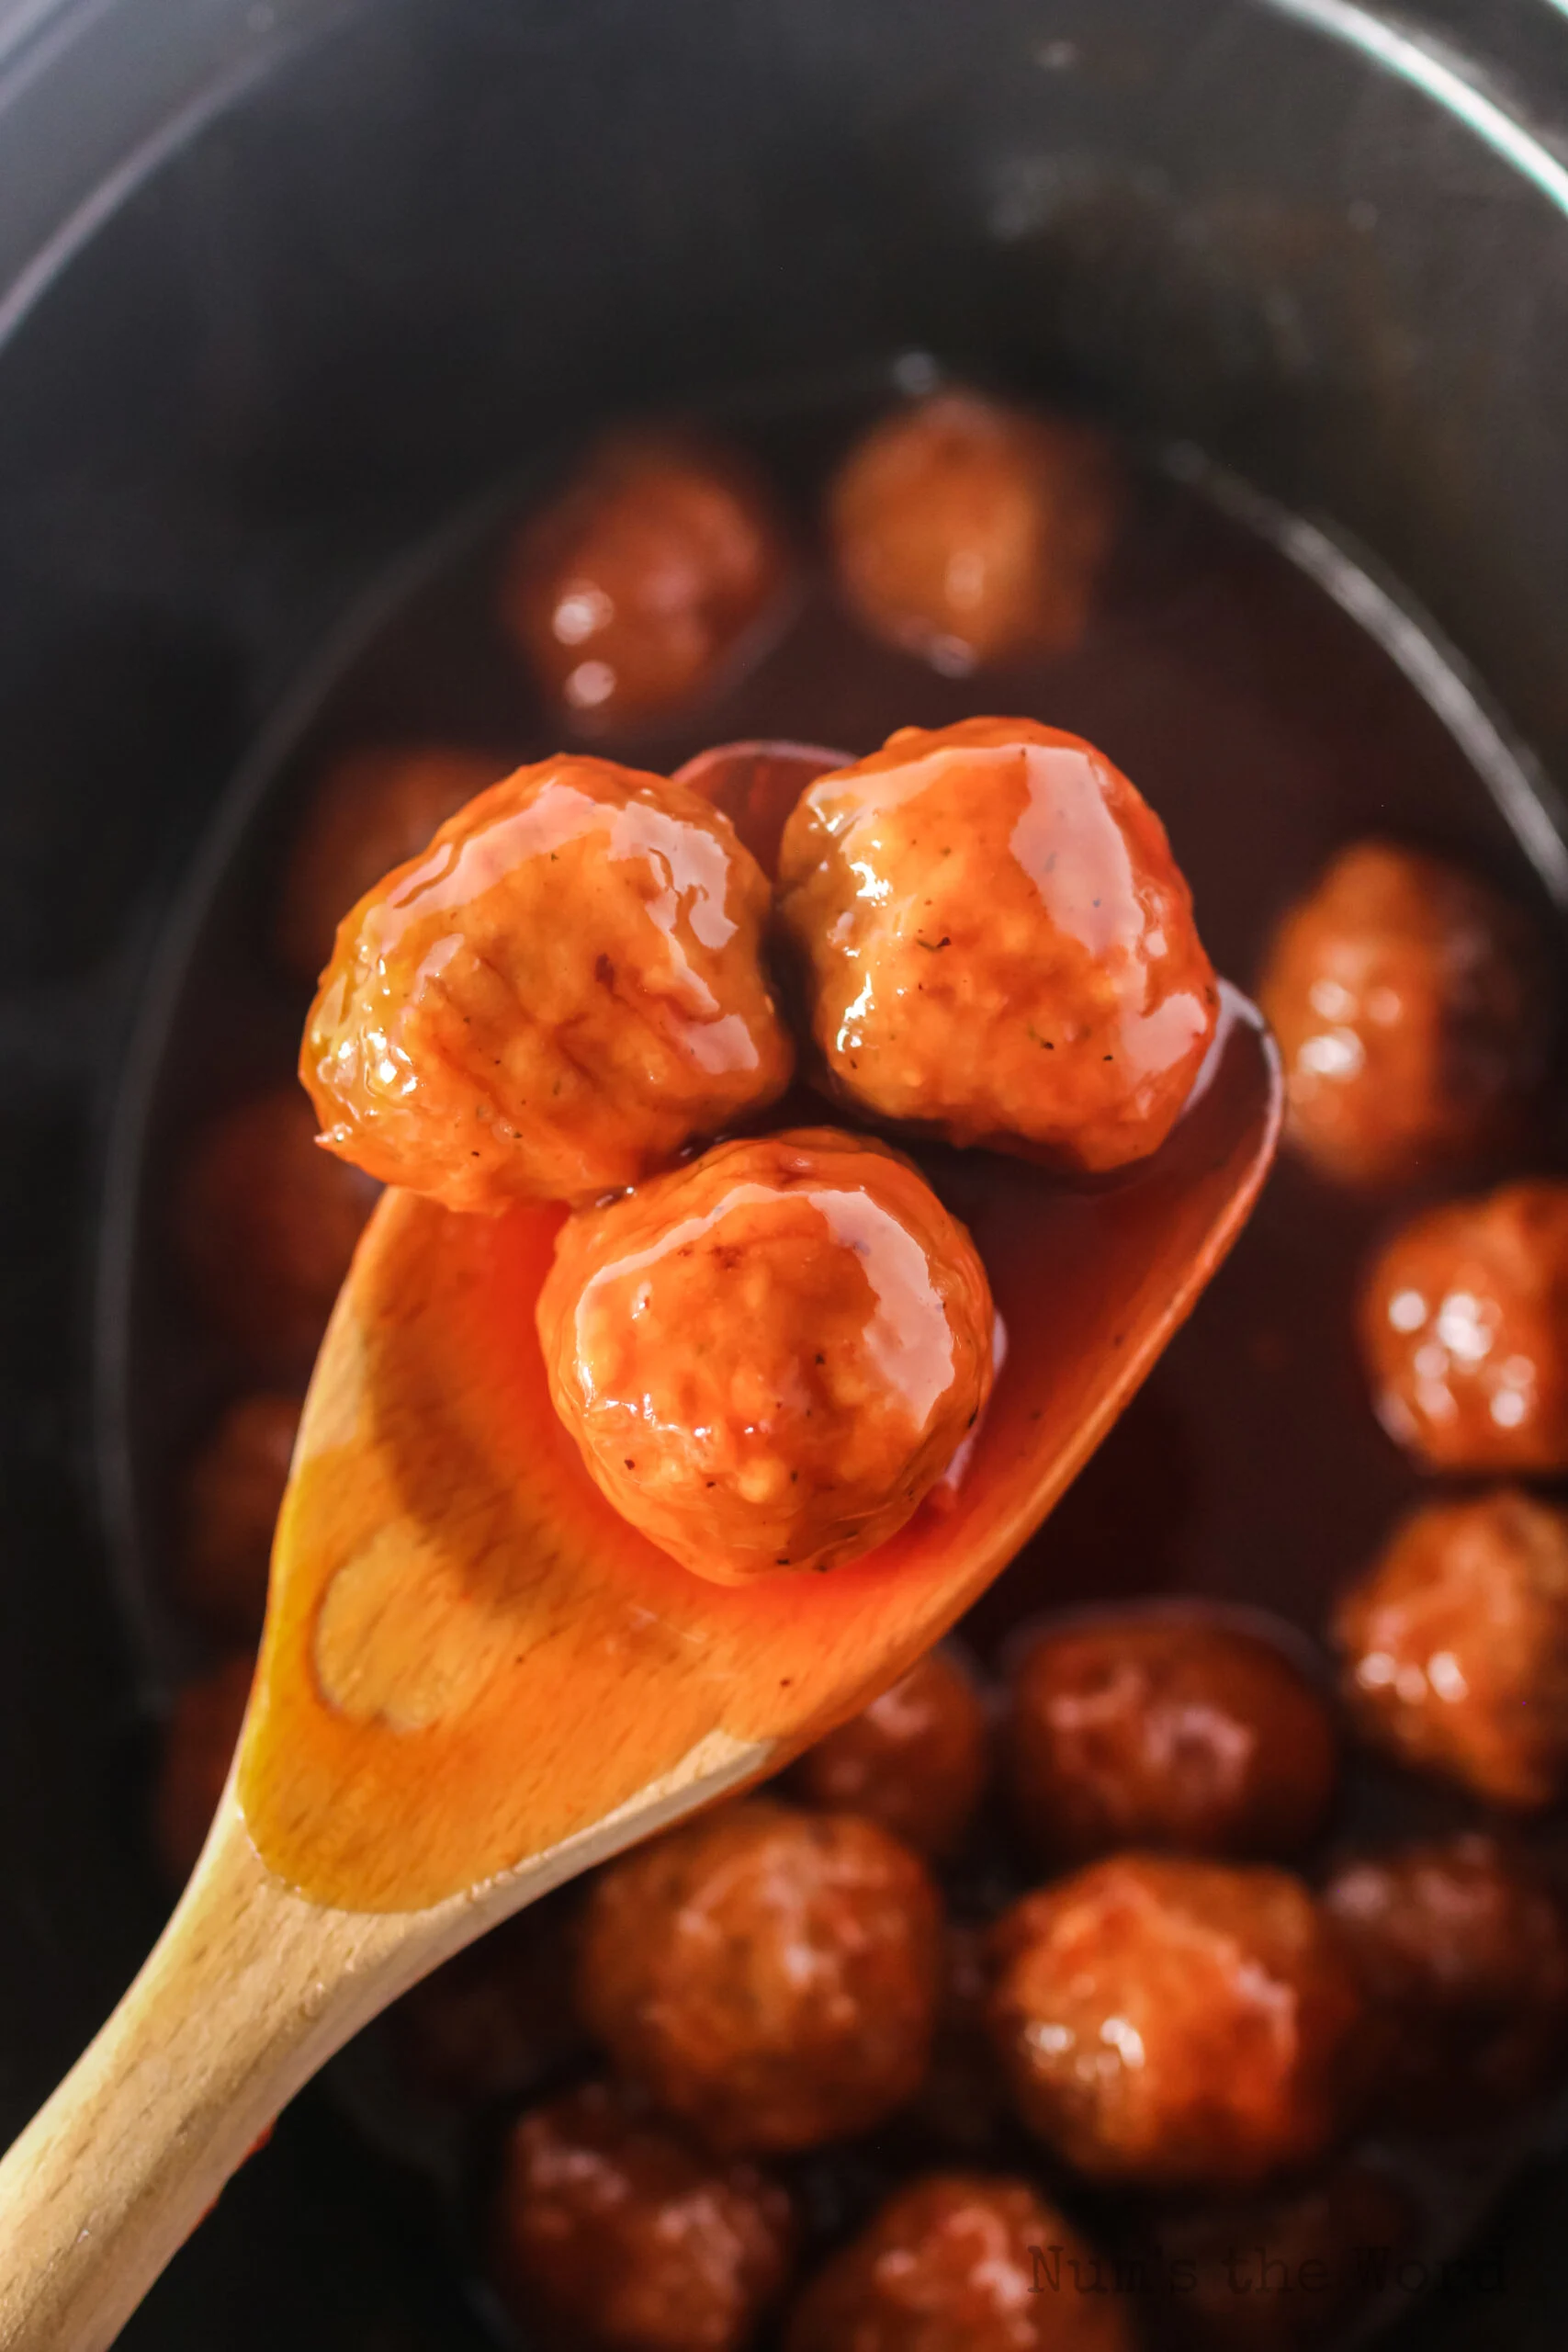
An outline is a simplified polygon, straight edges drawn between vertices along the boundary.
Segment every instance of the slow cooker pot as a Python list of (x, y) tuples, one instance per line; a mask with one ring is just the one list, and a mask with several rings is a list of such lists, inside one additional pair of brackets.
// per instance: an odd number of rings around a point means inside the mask
[[(1568, 776), (1568, 442), (1560, 415), (1568, 345), (1568, 19), (1548, 0), (1450, 0), (1391, 17), (1345, 0), (8, 0), (0, 20), (0, 1091), (6, 1122), (0, 1633), (0, 2132), (9, 2138), (99, 2021), (155, 1933), (160, 1904), (137, 1836), (138, 1736), (173, 1662), (128, 1532), (125, 1178), (113, 1141), (171, 910), (234, 815), (252, 752), (372, 580), (536, 451), (595, 417), (914, 348), (1091, 407), (1139, 435), (1186, 444), (1369, 551), (1365, 576), (1395, 583), (1383, 634), (1398, 658), (1401, 599), (1430, 616), (1402, 654), (1446, 641), (1449, 716), (1562, 903), (1568, 872), (1551, 776)], [(331, 2102), (311, 2095), (284, 2120), (275, 2150), (236, 2184), (127, 2334), (136, 2346), (426, 2347), (482, 2341), (403, 2175), (361, 2152)], [(1433, 2297), (1402, 2323), (1412, 2344), (1503, 2346), (1564, 2340), (1568, 2168), (1541, 2161), (1499, 2218), (1468, 2294)]]

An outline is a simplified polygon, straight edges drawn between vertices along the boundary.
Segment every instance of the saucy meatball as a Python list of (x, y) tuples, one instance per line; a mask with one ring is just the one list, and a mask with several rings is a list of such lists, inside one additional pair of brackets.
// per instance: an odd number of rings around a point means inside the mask
[(520, 1198), (582, 1199), (637, 1182), (697, 1136), (772, 1101), (788, 1082), (794, 1054), (759, 958), (769, 887), (726, 820), (701, 797), (660, 777), (596, 759), (562, 756), (520, 770), (484, 793), (439, 830), (428, 853), (386, 878), (344, 922), (309, 1023), (299, 1067), (331, 1149), (376, 1175), (465, 1210), (495, 1211)]
[(863, 2232), (830, 2259), (800, 2298), (784, 2337), (785, 2352), (1127, 2352), (1134, 2340), (1123, 2302), (1108, 2285), (1109, 2272), (1069, 2222), (1025, 2180), (953, 2171), (919, 2178), (891, 2196)]
[(1336, 1740), (1325, 1701), (1272, 1641), (1217, 1622), (1156, 1614), (1066, 1629), (1036, 1639), (1022, 1658), (1013, 1685), (1009, 1748), (1012, 1793), (1019, 1824), (1046, 1857), (1077, 1860), (1133, 1844), (1238, 1857), (1286, 1853), (1309, 1841), (1321, 1826), (1333, 1799), (1337, 1771)]
[(492, 2222), (491, 2274), (517, 2324), (589, 2352), (742, 2352), (765, 2308), (780, 2293), (791, 2264), (795, 2229), (787, 2193), (747, 2161), (715, 2157), (613, 2086), (592, 2083), (523, 2116), (507, 2139)]
[(1429, 1505), (1407, 1516), (1371, 1570), (1339, 1603), (1336, 1630), (1345, 1657), (1348, 1697), (1367, 1736), (1407, 1763), (1445, 1773), (1493, 1802), (1525, 1807), (1543, 1806), (1568, 1791), (1568, 1516), (1510, 1487), (1480, 1497)]
[(1387, 1185), (1471, 1159), (1517, 1124), (1520, 1105), (1541, 1076), (1545, 985), (1539, 947), (1527, 919), (1483, 884), (1433, 857), (1373, 840), (1347, 849), (1280, 925), (1258, 993), (1280, 1042), (1288, 1092), (1289, 1131), (1298, 1147), (1325, 1170), (1344, 1181)]
[(1247, 2202), (1162, 2216), (1159, 2229), (1160, 2341), (1199, 2352), (1298, 2352), (1340, 2331), (1374, 2296), (1416, 2233), (1417, 2217), (1408, 2194), (1389, 2175), (1367, 2163), (1351, 2161), (1302, 2188)]
[(874, 634), (954, 675), (1022, 652), (1068, 650), (1081, 638), (1115, 533), (1121, 502), (1119, 475), (1106, 441), (1090, 428), (1005, 406), (962, 391), (948, 391), (880, 421), (850, 452), (829, 492), (829, 523), (837, 573), (850, 606)]
[(277, 954), (288, 971), (313, 987), (331, 956), (338, 923), (385, 875), (424, 851), (437, 828), (492, 782), (504, 763), (474, 749), (443, 744), (356, 751), (342, 757), (322, 780), (293, 849), (285, 877), (276, 929)]
[(232, 1657), (181, 1689), (165, 1724), (152, 1804), (152, 1835), (155, 1856), (171, 1886), (183, 1885), (199, 1856), (225, 1784), (248, 1702), (254, 1673), (254, 1659), (247, 1654)]
[(773, 1137), (728, 1142), (620, 1200), (569, 1219), (538, 1300), (537, 1321), (553, 1400), (595, 1481), (623, 1516), (693, 1572), (720, 1583), (836, 1566), (864, 1553), (902, 1527), (942, 1473), (990, 1392), (992, 1310), (985, 1272), (968, 1237), (907, 1160), (873, 1142), (829, 1130), (798, 1130)]
[(914, 1848), (935, 1857), (947, 1856), (959, 1845), (980, 1801), (987, 1775), (988, 1739), (984, 1704), (969, 1676), (947, 1652), (931, 1651), (867, 1708), (816, 1744), (799, 1761), (792, 1780), (804, 1801), (825, 1809), (855, 1813), (871, 1818)]
[(209, 1317), (261, 1370), (283, 1374), (309, 1367), (379, 1188), (364, 1173), (318, 1148), (310, 1106), (292, 1085), (243, 1103), (218, 1120), (197, 1139), (176, 1195), (176, 1238), (194, 1289)]
[(1305, 1887), (1281, 1871), (1129, 1854), (1108, 1859), (1022, 1900), (997, 1925), (991, 2022), (1021, 2120), (1062, 2157), (1093, 2178), (1144, 2186), (1250, 2188), (1280, 2169), (1311, 2162), (1330, 2144), (1343, 2123), (1361, 2020), (1361, 2000), (1348, 1962)]
[(719, 2148), (759, 2152), (805, 2149), (872, 2128), (915, 2093), (930, 2053), (941, 1981), (941, 1921), (936, 1894), (920, 1860), (874, 1824), (848, 1815), (815, 1815), (761, 1798), (725, 1806), (612, 1865), (595, 1883), (588, 1904), (581, 1956), (581, 2008), (619, 2070)]
[(287, 1482), (299, 1417), (299, 1399), (293, 1395), (261, 1393), (241, 1398), (229, 1408), (188, 1467), (182, 1500), (183, 1541), (179, 1555), (178, 1594), (186, 1608), (214, 1628), (254, 1638), (260, 1632), (265, 1611), (273, 1536)]
[(1376, 2058), (1376, 2111), (1429, 2130), (1473, 2124), (1550, 2092), (1568, 2048), (1568, 1935), (1561, 1905), (1543, 1881), (1490, 1836), (1470, 1833), (1347, 1863), (1327, 1885), (1323, 1899), (1361, 1974), (1371, 2003)]
[(788, 547), (764, 487), (740, 458), (674, 434), (616, 435), (599, 445), (558, 500), (523, 527), (509, 567), (502, 595), (502, 616), (550, 696), (581, 726), (628, 722), (669, 713), (705, 694), (765, 614), (778, 605), (791, 571)]
[(813, 1035), (835, 1091), (867, 1112), (931, 1127), (955, 1143), (1020, 1150), (1063, 1170), (1105, 1170), (1145, 1157), (1165, 1139), (1189, 1096), (1217, 1023), (1217, 987), (1162, 826), (1133, 786), (1087, 741), (1028, 719), (975, 718), (938, 730), (899, 729), (880, 752), (807, 787), (785, 827), (781, 849), (779, 912), (803, 965)]
[(1450, 1471), (1568, 1472), (1568, 1183), (1533, 1181), (1508, 1184), (1483, 1197), (1439, 1206), (1416, 1216), (1386, 1245), (1371, 1270), (1360, 1307), (1361, 1342), (1379, 1416), (1390, 1434), (1429, 1467)]

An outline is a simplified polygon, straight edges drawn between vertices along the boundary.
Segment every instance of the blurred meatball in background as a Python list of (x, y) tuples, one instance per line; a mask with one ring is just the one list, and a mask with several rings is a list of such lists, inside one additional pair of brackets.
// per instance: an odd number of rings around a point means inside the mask
[(804, 1813), (765, 1798), (724, 1806), (610, 1866), (593, 1884), (583, 1932), (580, 1999), (585, 2020), (621, 2072), (718, 2148), (756, 2153), (806, 2149), (871, 2129), (914, 2095), (929, 2060), (941, 1986), (941, 1913), (936, 1893), (919, 1858), (869, 1821)]
[(502, 617), (547, 694), (579, 728), (607, 728), (673, 714), (710, 692), (752, 631), (783, 603), (793, 570), (789, 544), (762, 479), (739, 455), (676, 433), (639, 432), (609, 436), (592, 452), (561, 493), (524, 526), (515, 543), (502, 586)]
[(387, 2026), (399, 2070), (410, 2087), (425, 2100), (462, 2105), (487, 2104), (534, 2089), (544, 2077), (580, 2058), (585, 2046), (573, 2005), (577, 1912), (572, 1894), (543, 1898), (473, 1943), (417, 1984), (387, 2012)]
[(941, 1860), (959, 1847), (980, 1802), (987, 1773), (989, 1740), (985, 1705), (970, 1676), (948, 1650), (932, 1650), (866, 1708), (806, 1752), (790, 1775), (791, 1791), (805, 1802), (823, 1809), (855, 1813), (873, 1820), (918, 1850)]
[(1371, 1570), (1339, 1600), (1334, 1629), (1344, 1657), (1346, 1693), (1364, 1736), (1406, 1764), (1442, 1772), (1491, 1802), (1529, 1808), (1552, 1804), (1568, 1789), (1568, 1514), (1505, 1487), (1483, 1496), (1427, 1505), (1403, 1521)]
[(828, 522), (835, 569), (848, 605), (871, 633), (953, 675), (1023, 654), (1068, 651), (1084, 634), (1115, 536), (1125, 494), (1120, 471), (1105, 436), (1089, 427), (957, 391), (946, 391), (879, 421), (848, 453), (828, 492)]
[(1355, 1183), (1391, 1185), (1459, 1168), (1518, 1138), (1526, 1103), (1543, 1074), (1551, 1015), (1549, 979), (1540, 945), (1529, 919), (1483, 883), (1434, 857), (1374, 840), (1346, 849), (1280, 925), (1258, 989), (1258, 1000), (1280, 1041), (1287, 1085), (1290, 1138), (1329, 1175)]
[(1568, 1470), (1568, 1182), (1527, 1180), (1417, 1215), (1388, 1241), (1370, 1269), (1360, 1302), (1359, 1332), (1376, 1410), (1391, 1435), (1428, 1468), (1459, 1473), (1518, 1472), (1555, 1475)]
[(1026, 1648), (1014, 1676), (1007, 1738), (1015, 1818), (1033, 1848), (1045, 1858), (1079, 1861), (1126, 1845), (1245, 1857), (1291, 1853), (1318, 1834), (1334, 1799), (1337, 1764), (1335, 1731), (1324, 1696), (1277, 1645), (1263, 1636), (1196, 1612), (1121, 1617), (1040, 1634)]

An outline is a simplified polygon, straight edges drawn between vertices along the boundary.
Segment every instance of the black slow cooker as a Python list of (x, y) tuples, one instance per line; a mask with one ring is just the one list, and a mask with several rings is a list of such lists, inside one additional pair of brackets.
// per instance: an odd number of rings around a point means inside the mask
[[(0, 1091), (6, 1123), (0, 1525), (0, 2136), (17, 2130), (108, 2009), (157, 1930), (161, 1904), (139, 1837), (140, 1741), (175, 1661), (139, 1577), (127, 1435), (126, 1112), (173, 908), (236, 813), (264, 742), (370, 583), (563, 435), (597, 418), (912, 349), (1090, 408), (1140, 437), (1189, 447), (1369, 553), (1356, 578), (1395, 583), (1380, 627), (1398, 659), (1400, 610), (1425, 613), (1404, 655), (1443, 645), (1447, 721), (1498, 795), (1548, 889), (1568, 899), (1568, 858), (1549, 777), (1568, 775), (1568, 19), (1552, 0), (1429, 0), (1392, 16), (1348, 0), (2, 0), (0, 51)], [(364, 2150), (333, 2099), (306, 2096), (127, 2331), (131, 2345), (401, 2351), (484, 2342), (407, 2173)], [(1462, 2294), (1429, 2298), (1400, 2321), (1402, 2342), (1504, 2348), (1568, 2341), (1568, 2168), (1542, 2158), (1518, 2184)]]

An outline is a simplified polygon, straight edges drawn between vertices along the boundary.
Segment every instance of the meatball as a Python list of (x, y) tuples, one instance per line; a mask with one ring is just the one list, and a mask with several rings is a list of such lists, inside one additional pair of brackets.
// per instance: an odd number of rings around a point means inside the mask
[(492, 2222), (491, 2275), (518, 2327), (594, 2352), (739, 2352), (788, 2277), (795, 2232), (788, 2194), (747, 2161), (714, 2157), (611, 2086), (592, 2084), (524, 2115), (507, 2139)]
[(162, 1749), (152, 1801), (152, 1840), (156, 1858), (171, 1886), (183, 1885), (198, 1858), (225, 1785), (248, 1702), (254, 1672), (254, 1659), (248, 1654), (231, 1657), (180, 1690), (164, 1730)]
[(504, 763), (474, 749), (443, 744), (356, 751), (339, 760), (323, 779), (293, 848), (285, 876), (276, 933), (279, 960), (292, 975), (313, 987), (332, 955), (337, 924), (388, 872), (420, 854), (440, 825), (492, 782)]
[(380, 1177), (465, 1210), (497, 1211), (519, 1198), (585, 1199), (639, 1180), (697, 1136), (772, 1101), (789, 1081), (794, 1054), (759, 959), (769, 887), (726, 820), (698, 796), (659, 777), (595, 759), (561, 756), (519, 771), (481, 795), (438, 831), (428, 854), (389, 876), (345, 921), (309, 1022), (299, 1069), (333, 1150)]
[(787, 822), (780, 854), (780, 915), (803, 964), (812, 1032), (834, 1089), (867, 1112), (932, 1127), (954, 1143), (1017, 1149), (1063, 1170), (1105, 1170), (1147, 1156), (1166, 1138), (1192, 1087), (1217, 1023), (1217, 988), (1162, 826), (1131, 784), (1083, 740), (1030, 720), (975, 718), (939, 730), (900, 729), (882, 751), (807, 787)]
[(1279, 1037), (1287, 1083), (1290, 1133), (1300, 1149), (1330, 1175), (1353, 1183), (1392, 1184), (1472, 1159), (1517, 1124), (1520, 1105), (1540, 1078), (1545, 1041), (1545, 981), (1539, 944), (1526, 918), (1483, 884), (1433, 857), (1373, 841), (1348, 848), (1280, 927), (1259, 989), (1259, 1000)]
[(1354, 1959), (1371, 1998), (1375, 2033), (1377, 2112), (1428, 2130), (1479, 2123), (1550, 2091), (1568, 2047), (1568, 1933), (1560, 1904), (1544, 1883), (1490, 1836), (1470, 1833), (1347, 1863), (1325, 1887), (1324, 1902)]
[(958, 1847), (978, 1804), (987, 1777), (988, 1736), (984, 1705), (970, 1678), (947, 1652), (932, 1650), (863, 1711), (809, 1749), (795, 1770), (794, 1786), (806, 1802), (825, 1809), (856, 1813), (871, 1818), (917, 1849), (936, 1857), (947, 1856)]
[(318, 1149), (310, 1107), (292, 1086), (242, 1103), (199, 1136), (176, 1193), (176, 1238), (194, 1291), (210, 1318), (260, 1371), (294, 1374), (309, 1368), (378, 1189), (364, 1173)]
[(1020, 1825), (1046, 1858), (1082, 1860), (1129, 1844), (1218, 1855), (1265, 1856), (1290, 1851), (1308, 1842), (1321, 1826), (1333, 1799), (1337, 1774), (1336, 1738), (1325, 1700), (1272, 1641), (1210, 1618), (1150, 1614), (1062, 1630), (1032, 1642), (1014, 1680), (1009, 1746), (1011, 1788)]
[(1245, 2188), (1321, 2154), (1340, 2130), (1351, 2087), (1363, 2007), (1349, 1963), (1304, 1886), (1280, 1871), (1133, 1855), (1106, 1860), (1022, 1900), (997, 1925), (991, 2023), (1021, 2120), (1063, 2157), (1093, 2178), (1145, 2186)]
[(1371, 1570), (1340, 1602), (1335, 1629), (1346, 1660), (1347, 1695), (1367, 1736), (1409, 1764), (1443, 1772), (1494, 1802), (1524, 1807), (1544, 1806), (1568, 1792), (1568, 1516), (1509, 1487), (1477, 1498), (1430, 1505), (1407, 1516)]
[(1120, 474), (1103, 436), (1086, 427), (950, 390), (882, 420), (850, 451), (829, 492), (829, 523), (836, 568), (846, 599), (872, 633), (954, 675), (1021, 653), (1069, 650), (1082, 636), (1113, 539), (1122, 502)]
[(1337, 2334), (1372, 2299), (1416, 2235), (1417, 2217), (1409, 2196), (1388, 2174), (1364, 2162), (1351, 2161), (1306, 2187), (1255, 2201), (1162, 2216), (1156, 2281), (1163, 2288), (1161, 2341), (1203, 2352), (1297, 2352)]
[(1360, 1306), (1361, 1342), (1379, 1416), (1391, 1435), (1430, 1468), (1461, 1472), (1513, 1471), (1560, 1474), (1568, 1470), (1568, 1182), (1513, 1182), (1482, 1198), (1440, 1206), (1416, 1216), (1386, 1245), (1371, 1270)]
[(524, 527), (511, 559), (502, 590), (502, 617), (548, 694), (581, 726), (621, 724), (673, 712), (706, 694), (766, 614), (778, 606), (791, 571), (788, 547), (763, 484), (740, 458), (675, 434), (617, 434), (598, 446), (559, 497)]
[(193, 1613), (216, 1629), (253, 1639), (259, 1634), (265, 1612), (273, 1535), (287, 1483), (300, 1411), (299, 1397), (285, 1394), (261, 1393), (243, 1397), (230, 1407), (187, 1469), (182, 1500), (183, 1540), (178, 1555), (177, 1596)]
[(414, 2090), (428, 2100), (463, 2104), (491, 2102), (529, 2091), (547, 2075), (581, 2055), (583, 2041), (571, 2007), (576, 1950), (570, 1912), (547, 1897), (479, 1939), (423, 1980), (388, 2011), (386, 2023), (400, 2072)]
[(592, 1476), (620, 1513), (693, 1572), (721, 1583), (833, 1566), (866, 1552), (902, 1527), (940, 1476), (989, 1395), (993, 1316), (985, 1272), (968, 1237), (906, 1159), (868, 1140), (826, 1130), (798, 1130), (773, 1137), (728, 1142), (622, 1200), (574, 1216), (562, 1229), (536, 1314), (552, 1396)]
[(585, 1917), (580, 1994), (584, 2018), (622, 2071), (719, 2148), (756, 2152), (798, 2150), (871, 2129), (914, 2094), (931, 2049), (941, 1983), (941, 1923), (937, 1896), (921, 1862), (874, 1824), (850, 1815), (815, 1815), (761, 1798), (725, 1806), (614, 1864), (595, 1882)]
[(832, 2257), (800, 2298), (784, 2337), (785, 2352), (1127, 2352), (1134, 2340), (1125, 2308), (1111, 2286), (1110, 2273), (1070, 2224), (1023, 2179), (953, 2171), (929, 2175), (896, 2191), (860, 2234)]

